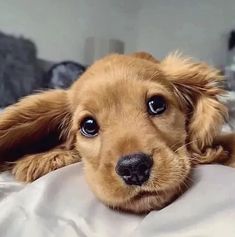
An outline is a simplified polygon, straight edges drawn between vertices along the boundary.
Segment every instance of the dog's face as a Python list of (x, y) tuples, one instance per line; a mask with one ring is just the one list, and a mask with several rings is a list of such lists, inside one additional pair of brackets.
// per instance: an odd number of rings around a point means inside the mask
[[(67, 90), (55, 90), (27, 97), (20, 102), (6, 110), (0, 118), (0, 170), (2, 161), (13, 161), (18, 158), (13, 155), (20, 153), (27, 155), (15, 165), (13, 173), (21, 180), (31, 181), (57, 168), (80, 160), (80, 155), (84, 163), (86, 177), (90, 186), (98, 198), (108, 205), (115, 208), (139, 213), (161, 208), (171, 201), (185, 189), (193, 161), (197, 163), (197, 159), (212, 162), (214, 156), (219, 156), (222, 151), (213, 147), (213, 141), (223, 123), (227, 110), (216, 98), (223, 92), (217, 85), (221, 78), (217, 70), (175, 54), (169, 56), (159, 62), (150, 55), (145, 53), (138, 53), (133, 55), (111, 55), (97, 62), (87, 70), (75, 84)], [(40, 148), (41, 143), (53, 140), (51, 145)], [(36, 153), (37, 160), (33, 157), (26, 154)], [(41, 154), (43, 150), (43, 162)]]
[(74, 136), (76, 147), (84, 162), (86, 178), (90, 186), (99, 199), (114, 208), (135, 212), (143, 212), (155, 209), (161, 208), (171, 201), (184, 187), (191, 168), (190, 156), (186, 146), (192, 139), (188, 139), (191, 132), (189, 126), (194, 112), (188, 108), (189, 101), (198, 103), (188, 98), (189, 93), (182, 95), (180, 90), (172, 81), (175, 75), (168, 75), (165, 70), (166, 65), (159, 63), (153, 59), (144, 59), (140, 57), (115, 55), (96, 62), (71, 89), (70, 97), (73, 113), (72, 129), (70, 134)]

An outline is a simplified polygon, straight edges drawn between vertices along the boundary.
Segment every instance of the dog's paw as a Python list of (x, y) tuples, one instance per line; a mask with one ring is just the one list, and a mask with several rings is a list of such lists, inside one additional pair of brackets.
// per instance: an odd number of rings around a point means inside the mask
[(80, 161), (80, 157), (72, 151), (57, 150), (53, 151), (30, 155), (28, 155), (20, 160), (16, 162), (12, 170), (12, 173), (18, 181), (27, 182), (31, 182), (48, 173), (52, 171), (73, 163), (78, 162)]
[(192, 159), (191, 157), (192, 162), (194, 165), (199, 164), (219, 163), (223, 163), (229, 159), (229, 152), (225, 150), (224, 150), (222, 146), (217, 146), (217, 147), (210, 148), (212, 147), (206, 149), (204, 153), (200, 154), (196, 153), (192, 153)]

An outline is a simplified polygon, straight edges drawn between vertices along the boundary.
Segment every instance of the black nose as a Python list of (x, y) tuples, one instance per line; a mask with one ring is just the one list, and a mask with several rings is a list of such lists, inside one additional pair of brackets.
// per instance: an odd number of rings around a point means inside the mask
[(147, 155), (143, 153), (135, 153), (137, 154), (132, 154), (122, 157), (118, 162), (116, 166), (116, 173), (124, 180), (126, 184), (131, 185), (141, 185), (146, 181), (149, 179), (151, 168), (153, 164), (153, 160)]

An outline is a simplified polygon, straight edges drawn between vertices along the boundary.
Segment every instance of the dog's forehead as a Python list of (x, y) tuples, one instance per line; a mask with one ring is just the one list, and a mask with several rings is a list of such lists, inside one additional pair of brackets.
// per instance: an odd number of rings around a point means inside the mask
[(92, 65), (81, 77), (73, 86), (76, 87), (80, 90), (87, 87), (98, 86), (105, 86), (105, 84), (112, 83), (114, 84), (120, 81), (136, 79), (141, 80), (146, 80), (150, 81), (152, 80), (156, 81), (164, 80), (164, 75), (160, 68), (158, 64), (152, 62), (147, 60), (130, 56), (122, 55), (111, 55), (99, 60)]
[(89, 67), (87, 71), (83, 74), (79, 81), (86, 84), (90, 80), (103, 80), (101, 81), (108, 80), (106, 81), (112, 80), (115, 78), (124, 79), (122, 78), (130, 79), (132, 78), (146, 80), (150, 80), (154, 77), (163, 78), (163, 73), (160, 68), (158, 64), (152, 62), (147, 60), (130, 56), (122, 55), (111, 55), (99, 60)]
[(82, 104), (86, 106), (94, 105), (94, 109), (110, 105), (117, 106), (123, 103), (130, 103), (128, 104), (138, 103), (141, 99), (145, 97), (147, 92), (152, 88), (161, 92), (167, 92), (167, 83), (160, 69), (154, 64), (145, 60), (137, 59), (132, 57), (120, 56), (115, 56), (99, 61), (89, 68), (88, 70), (76, 84), (73, 88), (75, 104)]

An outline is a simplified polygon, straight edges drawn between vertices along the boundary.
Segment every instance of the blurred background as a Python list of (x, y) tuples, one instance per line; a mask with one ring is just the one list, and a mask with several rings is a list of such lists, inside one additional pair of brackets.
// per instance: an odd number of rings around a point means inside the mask
[(235, 89), (235, 31), (235, 0), (229, 0), (143, 0), (39, 0), (10, 0), (6, 1), (0, 0), (0, 107), (4, 107), (17, 101), (20, 97), (29, 94), (38, 89), (55, 88), (66, 88), (95, 60), (111, 52), (126, 53), (137, 51), (146, 51), (151, 53), (156, 57), (160, 59), (172, 51), (179, 50), (185, 54), (204, 61), (217, 67), (226, 75), (227, 80), (226, 87), (231, 90)]

